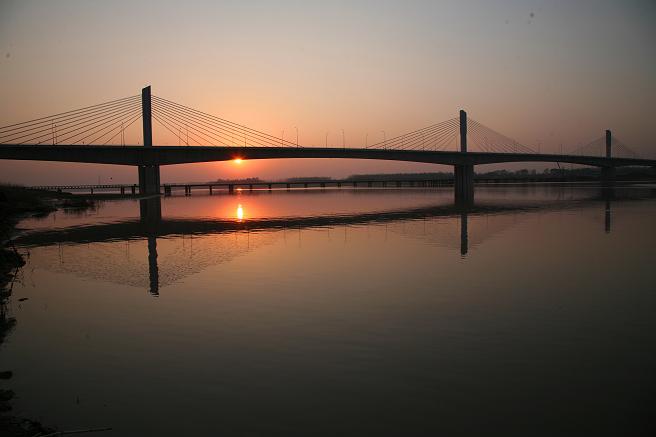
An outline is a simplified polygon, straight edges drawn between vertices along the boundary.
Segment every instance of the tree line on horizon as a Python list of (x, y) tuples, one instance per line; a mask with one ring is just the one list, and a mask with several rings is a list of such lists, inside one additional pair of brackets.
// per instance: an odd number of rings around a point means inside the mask
[[(354, 174), (342, 179), (325, 176), (292, 177), (278, 180), (264, 180), (258, 177), (254, 177), (235, 179), (217, 179), (211, 182), (222, 183), (236, 183), (243, 184), (269, 182), (286, 182), (290, 183), (344, 181), (365, 181), (369, 180), (386, 181), (438, 180), (446, 180), (453, 179), (453, 172), (417, 172), (415, 173), (388, 173)], [(540, 172), (534, 169), (506, 170), (495, 170), (487, 172), (475, 172), (476, 177), (484, 179), (542, 179), (546, 180), (567, 178), (578, 179), (599, 179), (601, 170), (597, 168), (547, 168)], [(652, 178), (656, 177), (656, 169), (636, 167), (621, 167), (616, 170), (617, 177)]]

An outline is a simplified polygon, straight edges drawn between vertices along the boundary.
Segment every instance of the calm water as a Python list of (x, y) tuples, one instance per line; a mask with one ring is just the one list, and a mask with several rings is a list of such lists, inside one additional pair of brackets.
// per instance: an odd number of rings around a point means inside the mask
[(65, 429), (113, 426), (106, 436), (253, 435), (652, 435), (656, 429), (656, 186), (645, 185), (604, 194), (599, 187), (477, 188), (477, 202), (473, 207), (453, 207), (451, 189), (265, 191), (225, 195), (162, 198), (160, 220), (156, 200), (143, 205), (131, 200), (101, 203), (96, 210), (61, 213), (22, 222), (26, 232), (18, 241), (30, 259), (14, 289), (10, 310), (18, 324), (0, 351), (1, 368), (14, 370), (11, 388), (16, 392), (15, 411)]

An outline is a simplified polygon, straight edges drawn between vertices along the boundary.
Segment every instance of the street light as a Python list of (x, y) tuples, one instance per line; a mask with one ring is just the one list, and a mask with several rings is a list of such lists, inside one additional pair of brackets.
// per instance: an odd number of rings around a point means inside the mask
[(341, 129), (342, 133), (343, 141), (343, 147), (345, 150), (345, 134), (344, 129)]
[(281, 139), (281, 147), (284, 146), (284, 129), (282, 130)]
[(325, 148), (329, 147), (328, 146), (328, 134), (330, 133), (326, 132), (325, 139)]
[(383, 147), (385, 150), (387, 146), (386, 143), (386, 134), (385, 130), (381, 130), (381, 131), (383, 135), (384, 140), (383, 141)]
[(296, 146), (299, 147), (299, 139), (298, 141), (299, 136), (298, 132), (298, 128), (299, 127), (295, 126), (294, 127), (296, 131)]

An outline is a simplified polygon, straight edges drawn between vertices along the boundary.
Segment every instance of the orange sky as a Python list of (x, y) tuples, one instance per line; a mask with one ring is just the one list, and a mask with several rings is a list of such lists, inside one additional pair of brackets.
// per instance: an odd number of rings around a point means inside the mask
[[(73, 0), (53, 2), (3, 1), (0, 10), (0, 126), (139, 93), (143, 86), (151, 84), (154, 94), (278, 136), (285, 130), (285, 139), (295, 140), (296, 125), (303, 145), (324, 145), (326, 132), (331, 145), (341, 146), (343, 128), (348, 146), (360, 146), (387, 138), (457, 116), (458, 109), (466, 109), (471, 117), (523, 143), (554, 152), (591, 141), (610, 128), (622, 141), (645, 156), (656, 155), (652, 139), (652, 105), (656, 98), (656, 29), (656, 5), (650, 1), (524, 1), (298, 2), (122, 1), (104, 2)], [(341, 176), (366, 172), (437, 171), (449, 169), (432, 165), (352, 161), (290, 160), (260, 162), (195, 164), (162, 169), (164, 181), (203, 180), (233, 177)], [(136, 170), (125, 167), (0, 161), (0, 180), (25, 184), (122, 182), (136, 181)], [(177, 143), (155, 125), (155, 142)], [(126, 139), (137, 141), (135, 132)]]

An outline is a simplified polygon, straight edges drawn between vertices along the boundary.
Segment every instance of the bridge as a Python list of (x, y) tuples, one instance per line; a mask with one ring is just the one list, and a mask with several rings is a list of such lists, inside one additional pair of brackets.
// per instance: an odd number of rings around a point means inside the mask
[[(0, 128), (0, 159), (90, 163), (134, 166), (138, 168), (140, 195), (161, 194), (160, 166), (241, 159), (330, 158), (386, 160), (450, 165), (454, 167), (454, 185), (455, 201), (472, 202), (474, 194), (474, 166), (486, 164), (533, 162), (566, 163), (600, 167), (603, 184), (612, 184), (616, 168), (624, 166), (656, 167), (656, 160), (641, 158), (608, 130), (603, 136), (567, 154), (548, 154), (540, 153), (468, 117), (463, 109), (458, 117), (364, 147), (308, 147), (193, 109), (151, 94), (151, 87), (145, 87), (141, 94), (79, 109), (6, 126)], [(125, 131), (141, 117), (143, 145), (125, 145)], [(153, 119), (168, 135), (178, 140), (178, 145), (153, 145)]]

